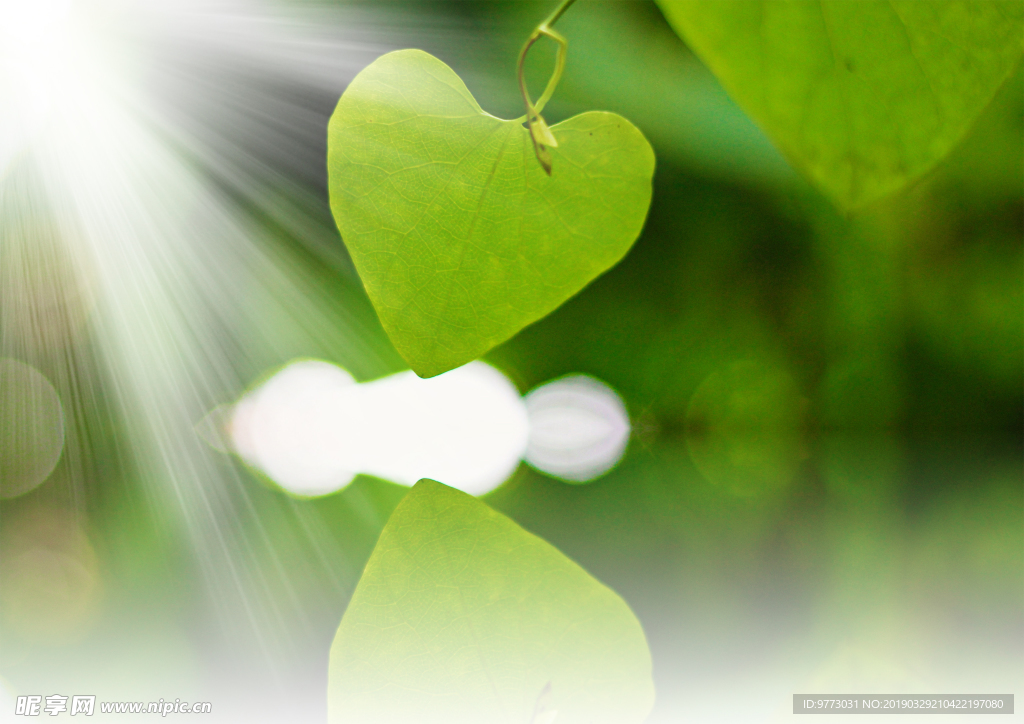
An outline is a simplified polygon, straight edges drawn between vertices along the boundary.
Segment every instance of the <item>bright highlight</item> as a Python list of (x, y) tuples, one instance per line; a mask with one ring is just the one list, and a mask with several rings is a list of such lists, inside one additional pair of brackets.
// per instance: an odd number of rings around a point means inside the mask
[(311, 360), (291, 363), (235, 406), (230, 422), (230, 438), (236, 453), (294, 495), (312, 496), (330, 493), (346, 486), (358, 472), (412, 486), (420, 478), (432, 478), (475, 495), (486, 493), (508, 478), (526, 450), (528, 431), (526, 410), (514, 386), (498, 371), (478, 361), (431, 379), (421, 379), (410, 371), (358, 385), (347, 372), (329, 363)]

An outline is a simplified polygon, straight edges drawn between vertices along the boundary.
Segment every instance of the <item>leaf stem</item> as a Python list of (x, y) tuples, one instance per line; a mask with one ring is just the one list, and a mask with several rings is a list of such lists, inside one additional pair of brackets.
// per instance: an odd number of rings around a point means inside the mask
[[(517, 64), (517, 77), (526, 108), (526, 120), (531, 136), (538, 161), (547, 174), (551, 175), (551, 159), (548, 148), (557, 146), (557, 142), (540, 113), (552, 96), (564, 70), (568, 43), (567, 39), (551, 27), (576, 0), (563, 0), (557, 8), (541, 23), (535, 28), (521, 50)], [(529, 50), (540, 38), (546, 36), (557, 42), (558, 46), (555, 67), (544, 91), (536, 103), (532, 103), (526, 84), (524, 69), (525, 60)]]

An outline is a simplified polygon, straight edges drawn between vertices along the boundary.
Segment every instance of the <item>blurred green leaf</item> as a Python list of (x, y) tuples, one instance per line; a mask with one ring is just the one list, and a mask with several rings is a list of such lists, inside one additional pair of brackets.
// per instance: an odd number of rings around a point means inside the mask
[(330, 121), (328, 163), (333, 214), (369, 296), (396, 348), (420, 376), (433, 376), (471, 361), (553, 310), (622, 258), (640, 233), (650, 202), (655, 157), (649, 143), (629, 121), (612, 113), (587, 112), (551, 127), (559, 146), (550, 149), (554, 171), (548, 177), (535, 159), (529, 134), (520, 120), (504, 121), (484, 112), (460, 79), (445, 63), (421, 51), (404, 49), (381, 57), (358, 75), (342, 97)]
[(421, 723), (503, 722), (529, 724), (545, 713), (556, 711), (559, 724), (642, 723), (653, 704), (650, 656), (641, 626), (623, 600), (550, 545), (472, 497), (431, 480), (421, 480), (401, 502), (382, 533), (342, 621), (331, 649), (329, 681), (329, 721), (359, 723), (413, 721)]
[(929, 170), (958, 143), (1019, 62), (1024, 46), (1024, 4), (983, 0), (938, 3), (896, 0), (766, 2), (751, 0), (724, 3), (689, 0), (657, 0), (670, 23), (712, 69), (741, 106), (757, 120), (792, 161), (843, 207), (857, 207), (897, 190)]

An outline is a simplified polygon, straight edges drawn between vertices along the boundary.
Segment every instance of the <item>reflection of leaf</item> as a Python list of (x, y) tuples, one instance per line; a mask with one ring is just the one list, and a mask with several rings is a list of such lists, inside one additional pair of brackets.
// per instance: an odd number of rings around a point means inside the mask
[(793, 162), (842, 205), (853, 208), (900, 188), (935, 165), (962, 137), (1017, 64), (1024, 47), (1024, 3), (983, 0), (924, 2), (917, 0), (827, 0), (706, 2), (702, 0), (657, 0), (671, 24), (713, 70), (736, 100), (759, 122)]
[(623, 117), (603, 112), (587, 112), (551, 127), (559, 146), (550, 149), (554, 169), (550, 178), (537, 162), (528, 132), (520, 121), (504, 121), (484, 112), (459, 78), (446, 64), (422, 51), (406, 50), (384, 55), (359, 74), (344, 93), (330, 121), (328, 163), (332, 212), (369, 296), (398, 351), (420, 376), (432, 376), (469, 362), (549, 313), (622, 258), (640, 233), (650, 201), (655, 155), (643, 135)]
[(557, 711), (557, 724), (626, 724), (645, 720), (653, 701), (650, 658), (642, 629), (625, 602), (546, 542), (529, 533), (473, 497), (430, 480), (422, 480), (402, 501), (385, 527), (349, 605), (332, 646), (329, 679), (329, 711), (331, 723), (409, 722), (526, 724), (539, 713)]

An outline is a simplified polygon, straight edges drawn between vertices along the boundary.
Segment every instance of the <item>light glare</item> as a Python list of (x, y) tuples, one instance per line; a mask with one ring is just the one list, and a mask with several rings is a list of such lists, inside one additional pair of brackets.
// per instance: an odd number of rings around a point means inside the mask
[(5, 100), (0, 105), (0, 177), (12, 158), (21, 150), (34, 134), (41, 130), (60, 95), (61, 89), (79, 66), (77, 39), (72, 31), (70, 0), (35, 0), (28, 2), (13, 0), (0, 0), (0, 96)]
[(326, 362), (308, 360), (292, 363), (238, 403), (231, 421), (231, 437), (236, 452), (293, 494), (310, 496), (327, 494), (346, 486), (358, 472), (412, 486), (420, 478), (432, 478), (475, 495), (486, 493), (504, 481), (516, 467), (527, 446), (528, 426), (525, 408), (514, 386), (498, 371), (478, 361), (431, 379), (422, 379), (409, 371), (359, 385), (342, 369)]

